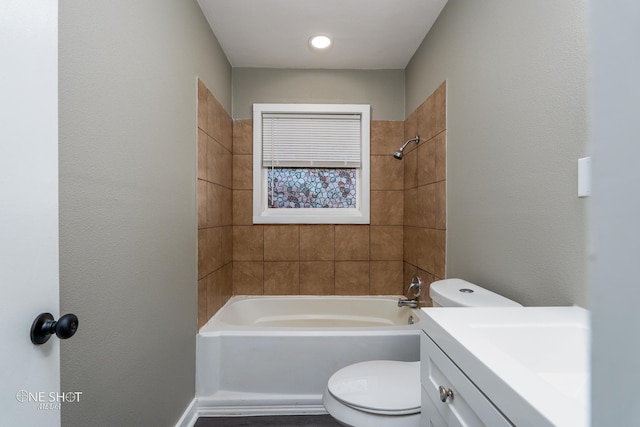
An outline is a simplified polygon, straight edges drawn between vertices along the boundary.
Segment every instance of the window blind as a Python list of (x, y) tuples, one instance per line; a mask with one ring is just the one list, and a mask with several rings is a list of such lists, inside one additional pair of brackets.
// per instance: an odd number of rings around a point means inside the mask
[(308, 114), (286, 113), (262, 113), (262, 139), (263, 167), (361, 167), (361, 114)]

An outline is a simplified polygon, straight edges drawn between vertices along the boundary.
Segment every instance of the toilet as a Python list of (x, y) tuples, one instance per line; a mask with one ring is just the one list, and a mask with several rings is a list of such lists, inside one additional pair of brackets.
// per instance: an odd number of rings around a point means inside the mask
[[(421, 404), (420, 361), (372, 360), (358, 363), (344, 367), (332, 375), (323, 396), (323, 403), (327, 412), (342, 425), (353, 427), (418, 427), (420, 423)], [(518, 303), (461, 279), (447, 279), (431, 283), (430, 294), (434, 307), (522, 307)]]

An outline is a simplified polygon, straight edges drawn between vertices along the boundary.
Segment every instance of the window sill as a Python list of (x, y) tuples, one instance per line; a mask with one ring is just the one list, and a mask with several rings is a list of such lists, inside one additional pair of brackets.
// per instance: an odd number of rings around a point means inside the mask
[(311, 209), (270, 209), (263, 211), (258, 215), (254, 214), (253, 219), (253, 224), (370, 224), (369, 212), (364, 212), (358, 209)]

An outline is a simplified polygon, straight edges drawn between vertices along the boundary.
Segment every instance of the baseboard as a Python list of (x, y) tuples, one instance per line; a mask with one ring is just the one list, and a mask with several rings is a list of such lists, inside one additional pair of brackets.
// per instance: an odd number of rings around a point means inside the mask
[(247, 416), (271, 416), (294, 415), (323, 415), (327, 413), (323, 405), (280, 405), (278, 406), (235, 406), (203, 407), (198, 409), (198, 416), (201, 417)]
[(228, 406), (214, 406), (208, 405), (206, 401), (200, 402), (195, 397), (185, 410), (175, 427), (193, 427), (200, 417), (259, 416), (298, 415), (323, 415), (327, 413), (323, 405), (319, 404), (275, 405)]
[(175, 427), (193, 427), (197, 421), (200, 415), (198, 409), (197, 400), (198, 399), (194, 398), (187, 407), (181, 418), (180, 418)]

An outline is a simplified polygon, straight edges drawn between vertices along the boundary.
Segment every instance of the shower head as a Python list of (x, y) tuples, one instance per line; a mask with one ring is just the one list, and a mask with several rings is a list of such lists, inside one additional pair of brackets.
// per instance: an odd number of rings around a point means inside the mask
[(414, 142), (419, 143), (420, 139), (421, 138), (417, 135), (413, 138), (411, 138), (404, 142), (404, 143), (393, 155), (394, 159), (402, 160), (403, 156), (403, 152), (406, 147), (410, 142)]

